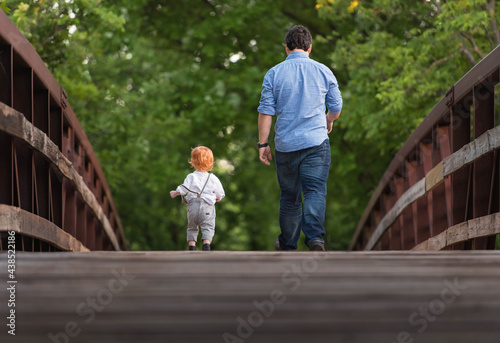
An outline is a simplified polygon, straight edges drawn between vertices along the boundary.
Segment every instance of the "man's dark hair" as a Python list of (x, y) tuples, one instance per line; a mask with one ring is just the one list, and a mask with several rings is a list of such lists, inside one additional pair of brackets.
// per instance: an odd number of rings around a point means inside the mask
[(300, 49), (307, 51), (312, 43), (312, 37), (309, 31), (306, 27), (300, 25), (296, 25), (290, 29), (287, 33), (285, 37), (285, 43), (289, 50)]

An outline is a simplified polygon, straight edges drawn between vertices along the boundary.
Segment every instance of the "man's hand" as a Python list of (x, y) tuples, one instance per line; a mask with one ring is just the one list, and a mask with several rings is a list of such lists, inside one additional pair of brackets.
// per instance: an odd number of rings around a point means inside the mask
[(327, 133), (330, 134), (332, 130), (333, 126), (333, 122), (340, 116), (340, 112), (336, 113), (333, 113), (329, 111), (327, 115), (326, 114), (327, 124)]
[(330, 134), (333, 128), (333, 124), (334, 120), (330, 121), (327, 120), (327, 133)]
[(272, 156), (270, 147), (268, 145), (267, 147), (259, 149), (259, 158), (261, 162), (269, 166), (270, 165), (270, 161), (268, 160), (272, 160)]
[[(259, 142), (262, 144), (269, 141), (268, 140), (272, 124), (272, 116), (259, 113), (258, 122), (259, 138)], [(270, 164), (269, 160), (272, 160), (271, 150), (269, 146), (265, 147), (259, 149), (259, 158), (261, 162), (267, 165), (271, 165)]]

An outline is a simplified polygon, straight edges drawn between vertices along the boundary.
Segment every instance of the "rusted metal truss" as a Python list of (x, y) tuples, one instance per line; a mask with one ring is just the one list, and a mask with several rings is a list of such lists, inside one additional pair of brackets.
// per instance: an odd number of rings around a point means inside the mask
[(0, 236), (0, 250), (7, 250), (7, 231), (17, 231), (16, 251), (50, 251), (71, 250), (75, 251), (98, 250), (122, 250), (127, 248), (127, 242), (107, 182), (90, 143), (67, 100), (65, 91), (59, 86), (34, 49), (5, 14), (0, 10)]
[(500, 45), (473, 68), (451, 88), (408, 139), (391, 163), (381, 179), (365, 210), (350, 244), (350, 250), (392, 250), (495, 249), (500, 231), (500, 171), (499, 160), (500, 136), (498, 96), (500, 73)]

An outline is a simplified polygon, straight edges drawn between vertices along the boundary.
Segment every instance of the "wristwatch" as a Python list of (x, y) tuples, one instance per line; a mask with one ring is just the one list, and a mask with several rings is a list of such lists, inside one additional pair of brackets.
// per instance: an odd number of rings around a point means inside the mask
[(270, 145), (269, 144), (268, 142), (262, 144), (258, 142), (257, 145), (260, 150), (260, 148), (264, 148)]

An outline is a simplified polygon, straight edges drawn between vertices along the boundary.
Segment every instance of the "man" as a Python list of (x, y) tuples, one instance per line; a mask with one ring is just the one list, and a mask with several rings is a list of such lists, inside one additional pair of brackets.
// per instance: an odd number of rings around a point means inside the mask
[[(331, 158), (328, 135), (332, 130), (333, 122), (340, 116), (342, 101), (336, 78), (328, 67), (309, 58), (312, 46), (312, 37), (308, 29), (302, 26), (295, 26), (287, 32), (285, 39), (287, 59), (269, 70), (264, 78), (260, 103), (258, 108), (259, 116), (258, 122), (259, 136), (259, 157), (262, 163), (269, 165), (272, 158), (268, 140), (272, 124), (272, 116), (276, 115), (275, 134), (275, 160), (278, 179), (281, 191), (279, 213), (279, 220), (281, 232), (275, 244), (276, 250), (296, 250), (301, 230), (305, 233), (305, 244), (312, 250), (324, 251), (324, 222), (326, 206), (327, 182)], [(325, 103), (329, 112), (325, 115)]]

